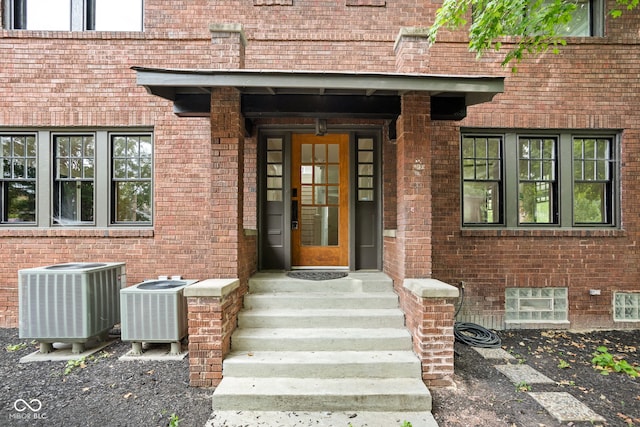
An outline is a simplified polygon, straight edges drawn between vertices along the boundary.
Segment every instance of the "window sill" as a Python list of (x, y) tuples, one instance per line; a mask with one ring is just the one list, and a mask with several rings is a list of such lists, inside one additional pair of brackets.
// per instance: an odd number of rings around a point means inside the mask
[(525, 321), (521, 320), (506, 320), (505, 323), (505, 329), (546, 329), (550, 328), (555, 329), (568, 329), (570, 326), (570, 322), (567, 320), (552, 321), (548, 320), (529, 320)]
[(25, 228), (24, 229), (10, 228), (4, 229), (0, 228), (0, 238), (31, 237), (66, 237), (89, 238), (150, 238), (154, 236), (154, 229), (127, 228), (97, 228), (86, 229), (72, 228), (51, 228), (47, 229)]
[(622, 237), (626, 237), (627, 234), (625, 230), (617, 229), (461, 229), (461, 237), (539, 237), (543, 238), (550, 237), (609, 237), (613, 238)]

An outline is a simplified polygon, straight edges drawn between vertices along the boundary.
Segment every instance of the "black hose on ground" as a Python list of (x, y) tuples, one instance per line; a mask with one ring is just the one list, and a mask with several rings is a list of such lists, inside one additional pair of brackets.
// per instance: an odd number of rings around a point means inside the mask
[[(454, 324), (454, 332), (455, 340), (464, 344), (475, 347), (486, 348), (499, 348), (501, 345), (501, 340), (499, 336), (493, 332), (477, 324), (465, 322), (456, 322)], [(464, 302), (464, 286), (462, 286), (460, 290), (461, 295), (460, 304), (454, 316), (456, 318)]]
[(490, 348), (499, 348), (501, 345), (501, 340), (499, 336), (493, 332), (477, 324), (461, 322), (454, 322), (454, 336), (457, 341), (473, 347)]

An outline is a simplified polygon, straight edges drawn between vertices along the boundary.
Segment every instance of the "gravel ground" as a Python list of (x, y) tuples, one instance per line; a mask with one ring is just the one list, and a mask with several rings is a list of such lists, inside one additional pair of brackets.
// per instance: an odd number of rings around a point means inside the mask
[[(616, 361), (626, 360), (631, 366), (640, 366), (640, 331), (600, 331), (588, 333), (577, 333), (550, 331), (501, 331), (502, 347), (516, 358), (513, 363), (525, 363), (554, 380), (555, 385), (533, 385), (530, 390), (520, 390), (493, 366), (501, 361), (487, 361), (470, 347), (456, 343), (456, 388), (431, 389), (434, 399), (433, 415), (441, 427), (491, 427), (614, 426), (627, 427), (640, 426), (640, 379), (621, 373), (612, 372), (605, 376), (590, 363), (597, 346), (605, 345)], [(188, 384), (188, 360), (174, 361), (121, 361), (117, 359), (130, 350), (130, 345), (117, 340), (81, 365), (69, 368), (66, 362), (19, 363), (19, 359), (37, 350), (37, 345), (19, 339), (17, 329), (0, 329), (0, 368), (2, 372), (0, 426), (169, 426), (173, 414), (180, 427), (204, 426), (211, 416), (211, 389), (191, 388)], [(604, 423), (558, 423), (531, 397), (527, 395), (528, 391), (567, 391), (608, 421)], [(35, 413), (25, 406), (25, 402), (36, 408), (39, 402), (42, 407)], [(363, 427), (356, 416), (350, 422), (353, 427)], [(371, 427), (387, 427), (367, 423)]]

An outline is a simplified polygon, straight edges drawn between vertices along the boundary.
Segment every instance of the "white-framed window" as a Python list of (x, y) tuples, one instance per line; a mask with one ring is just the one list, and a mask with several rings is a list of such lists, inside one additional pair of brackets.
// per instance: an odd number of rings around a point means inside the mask
[(6, 0), (5, 5), (5, 28), (14, 29), (52, 31), (125, 31), (139, 32), (143, 30), (143, 0)]
[(549, 132), (509, 131), (499, 132), (463, 131), (461, 141), (462, 226), (470, 227), (533, 228), (548, 227), (552, 228), (619, 227), (619, 139), (617, 135), (572, 131)]
[(153, 213), (153, 133), (147, 130), (100, 130), (70, 131), (56, 130), (20, 131), (0, 130), (0, 227), (70, 227), (152, 226)]

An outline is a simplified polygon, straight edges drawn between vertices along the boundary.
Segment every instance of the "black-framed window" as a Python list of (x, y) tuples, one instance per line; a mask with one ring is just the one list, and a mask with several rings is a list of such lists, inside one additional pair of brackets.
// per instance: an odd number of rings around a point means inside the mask
[(462, 226), (468, 227), (532, 228), (547, 227), (555, 228), (615, 227), (620, 225), (619, 201), (620, 197), (619, 166), (619, 139), (617, 135), (596, 132), (560, 131), (545, 133), (538, 131), (509, 131), (488, 133), (474, 130), (462, 132), (461, 143), (461, 171)]
[(546, 137), (533, 137), (523, 136), (518, 138), (518, 207), (520, 224), (557, 224), (558, 216), (556, 168), (556, 153), (557, 139)]
[(7, 0), (5, 8), (6, 27), (12, 29), (60, 31), (143, 31), (143, 0)]
[(0, 186), (1, 224), (36, 224), (37, 156), (37, 146), (35, 134), (0, 134)]
[(563, 24), (558, 28), (558, 32), (565, 36), (585, 37), (594, 36), (602, 36), (603, 29), (602, 28), (603, 12), (602, 8), (603, 4), (603, 0), (576, 0), (574, 3), (576, 7), (572, 14), (572, 19), (570, 22)]
[(113, 134), (111, 138), (112, 162), (112, 192), (113, 196), (112, 209), (112, 222), (116, 224), (127, 223), (151, 223), (152, 213), (152, 140), (150, 135), (139, 135), (135, 134), (125, 135)]
[[(559, 24), (556, 28), (557, 33), (562, 36), (571, 37), (600, 37), (604, 35), (605, 7), (605, 0), (576, 0), (572, 3), (575, 7), (571, 14), (572, 18), (568, 23)], [(531, 13), (532, 8), (540, 9), (540, 4), (532, 1), (521, 3), (523, 17)], [(523, 36), (523, 29), (521, 25), (516, 25), (513, 28), (505, 27), (504, 30), (506, 34), (514, 36)], [(543, 4), (550, 6), (556, 1), (554, 0), (543, 0)]]
[(133, 226), (148, 227), (153, 224), (153, 132), (144, 129), (116, 130), (101, 129), (73, 130), (45, 129), (29, 131), (0, 130), (0, 227), (34, 227), (39, 228), (62, 227), (128, 227)]
[(574, 220), (575, 224), (611, 224), (614, 214), (614, 193), (615, 161), (613, 143), (612, 138), (592, 138), (574, 137), (573, 142), (574, 182), (573, 186)]
[(467, 224), (501, 224), (503, 219), (502, 198), (503, 179), (502, 166), (502, 150), (503, 140), (502, 136), (467, 135), (462, 138), (462, 173), (463, 181), (462, 185), (463, 201), (463, 221)]
[(95, 136), (92, 134), (66, 135), (54, 135), (53, 142), (55, 154), (53, 188), (53, 223), (62, 225), (83, 224), (92, 224), (94, 220), (94, 201), (95, 153)]

